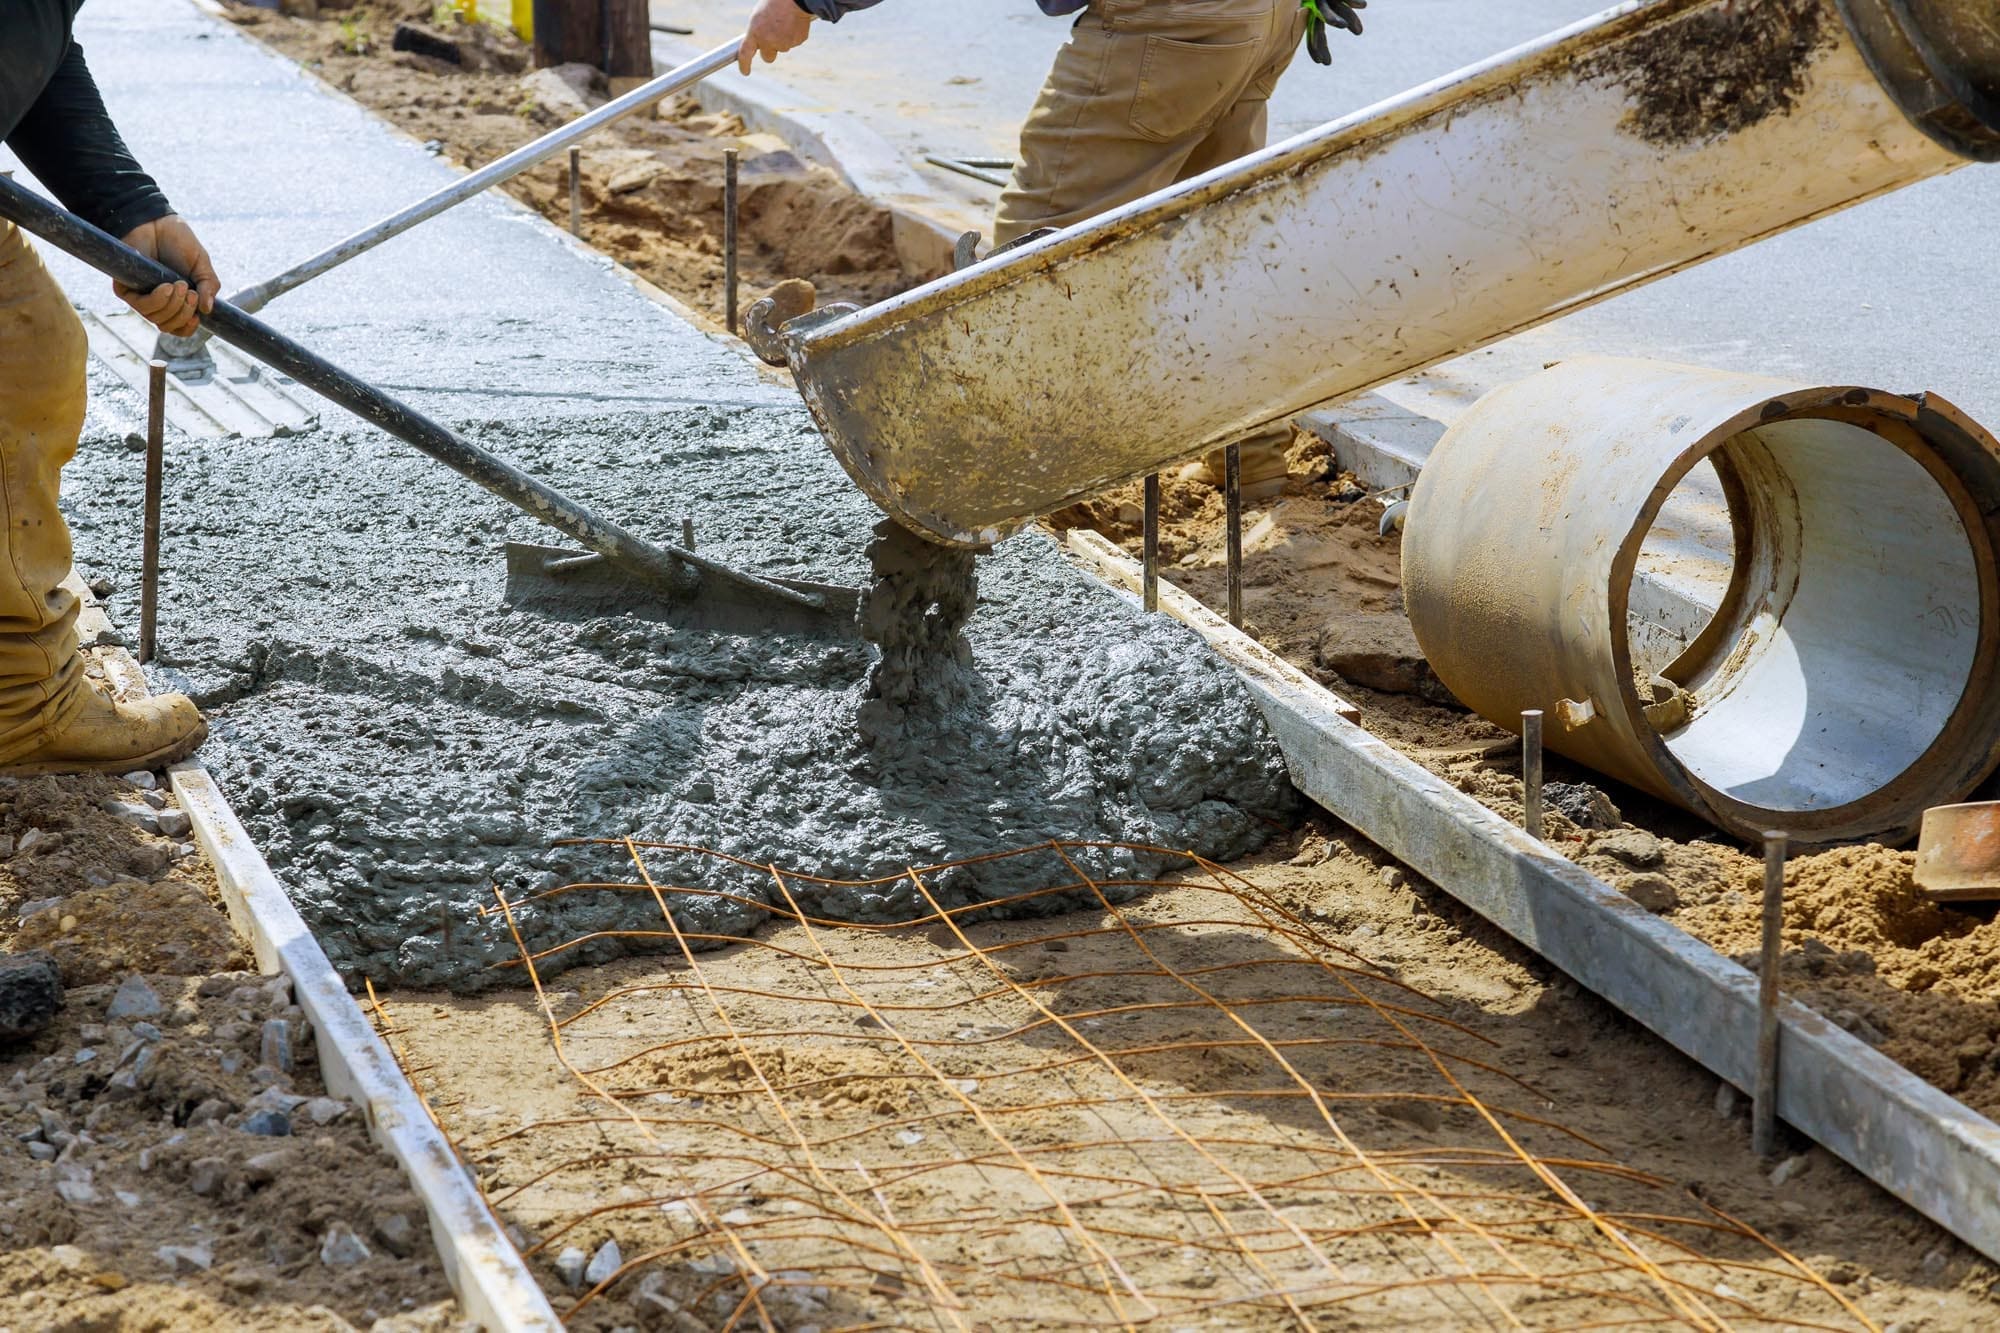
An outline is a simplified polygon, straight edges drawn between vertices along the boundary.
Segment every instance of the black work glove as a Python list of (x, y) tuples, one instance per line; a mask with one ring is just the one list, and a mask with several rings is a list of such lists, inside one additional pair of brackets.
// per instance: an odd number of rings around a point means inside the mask
[(1366, 7), (1367, 0), (1302, 0), (1301, 6), (1308, 15), (1306, 46), (1312, 61), (1322, 65), (1332, 65), (1327, 33), (1328, 26), (1342, 28), (1358, 36), (1363, 30), (1358, 10)]

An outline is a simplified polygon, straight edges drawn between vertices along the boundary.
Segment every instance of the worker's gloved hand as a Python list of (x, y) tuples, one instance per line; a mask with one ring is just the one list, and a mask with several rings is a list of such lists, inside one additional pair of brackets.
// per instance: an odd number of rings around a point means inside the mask
[(211, 312), (221, 285), (206, 251), (184, 219), (171, 214), (141, 225), (123, 236), (124, 243), (182, 275), (185, 280), (142, 291), (114, 282), (115, 294), (166, 333), (178, 337), (190, 337), (199, 327), (198, 315)]
[(1312, 61), (1322, 65), (1332, 65), (1332, 59), (1327, 36), (1327, 27), (1343, 28), (1358, 36), (1363, 30), (1358, 10), (1366, 7), (1367, 0), (1302, 0), (1301, 6), (1307, 14), (1306, 46)]
[(814, 16), (802, 10), (793, 0), (761, 0), (750, 19), (747, 31), (739, 50), (739, 70), (746, 75), (751, 72), (753, 58), (760, 54), (767, 63), (774, 61), (778, 55), (802, 45), (807, 39)]

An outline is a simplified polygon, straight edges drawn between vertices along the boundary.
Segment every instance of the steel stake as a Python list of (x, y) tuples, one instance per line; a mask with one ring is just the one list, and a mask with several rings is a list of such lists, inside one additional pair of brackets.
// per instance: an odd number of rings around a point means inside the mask
[(1242, 597), (1242, 504), (1240, 470), (1240, 445), (1233, 443), (1224, 448), (1224, 485), (1226, 508), (1226, 554), (1227, 618), (1232, 626), (1241, 629), (1243, 624)]
[(1542, 710), (1532, 709), (1522, 711), (1523, 828), (1530, 836), (1539, 840), (1544, 836), (1543, 792), (1544, 776), (1543, 727), (1544, 714)]
[(164, 457), (163, 449), (167, 362), (155, 358), (148, 363), (148, 401), (143, 512), (142, 570), (138, 660), (142, 665), (151, 661), (155, 655)]
[(681, 521), (683, 539), (682, 544), (683, 549), (691, 552), (696, 549), (694, 521), (691, 516), (684, 516)]
[(1763, 835), (1765, 852), (1763, 916), (1759, 995), (1757, 1068), (1752, 1110), (1752, 1149), (1759, 1157), (1770, 1157), (1776, 1146), (1779, 1021), (1778, 1014), (1784, 874), (1788, 843), (1787, 833), (1767, 830)]
[(580, 170), (580, 149), (572, 146), (568, 151), (568, 161), (569, 215), (571, 235), (581, 238)]
[(1144, 479), (1142, 603), (1146, 612), (1156, 612), (1158, 608), (1160, 478), (1158, 474), (1150, 474)]
[(729, 148), (724, 150), (724, 269), (726, 330), (733, 335), (738, 332), (738, 178), (739, 149)]

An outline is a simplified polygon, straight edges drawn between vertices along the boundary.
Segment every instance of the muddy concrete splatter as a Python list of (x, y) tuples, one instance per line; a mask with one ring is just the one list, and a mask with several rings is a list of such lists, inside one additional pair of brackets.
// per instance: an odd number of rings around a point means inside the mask
[[(1161, 843), (1227, 859), (1258, 847), (1294, 802), (1275, 746), (1238, 682), (1172, 622), (1147, 618), (1068, 567), (1046, 537), (1018, 537), (982, 560), (976, 607), (961, 557), (906, 548), (891, 534), (875, 537), (891, 594), (876, 607), (920, 612), (884, 659), (863, 639), (693, 632), (645, 615), (506, 607), (502, 543), (548, 539), (544, 529), (377, 432), (335, 424), (306, 441), (175, 442), (169, 472), (161, 673), (191, 691), (216, 720), (206, 759), (344, 974), (398, 984), (471, 988), (511, 979), (492, 965), (515, 954), (498, 921), (478, 915), (497, 884), (514, 897), (622, 871), (614, 853), (552, 845), (566, 836), (633, 836), (694, 844), (822, 875), (857, 879), (1062, 837)], [(796, 405), (615, 410), (574, 417), (530, 399), (511, 415), (451, 423), (653, 537), (671, 537), (691, 511), (703, 552), (773, 573), (862, 585), (877, 511), (844, 481)], [(119, 578), (113, 613), (131, 618), (139, 468), (121, 440), (137, 405), (99, 380), (92, 422), (68, 486), (84, 565)], [(650, 896), (593, 894), (551, 898), (519, 912), (530, 946), (543, 949), (592, 931), (659, 927)], [(934, 886), (955, 905), (1050, 883), (1058, 867), (1012, 862), (939, 876)], [(669, 881), (765, 899), (767, 876), (670, 856), (651, 863)], [(816, 910), (859, 920), (909, 912), (910, 891), (819, 893)], [(729, 933), (758, 925), (757, 907), (717, 897), (682, 918), (686, 929)], [(1145, 857), (1099, 857), (1101, 873), (1148, 871)], [(550, 963), (605, 958), (624, 946), (605, 940)]]
[(1735, 134), (1794, 107), (1816, 55), (1834, 42), (1840, 23), (1827, 0), (1735, 0), (1704, 7), (1623, 43), (1580, 67), (1584, 78), (1607, 81), (1626, 89), (1633, 102), (1624, 127), (1648, 142), (1670, 147), (1705, 142)]

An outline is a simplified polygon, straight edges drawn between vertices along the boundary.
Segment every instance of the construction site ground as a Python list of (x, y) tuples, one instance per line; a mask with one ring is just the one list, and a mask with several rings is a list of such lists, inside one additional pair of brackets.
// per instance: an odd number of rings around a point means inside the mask
[[(1445, 894), (1386, 861), (1378, 850), (1322, 816), (1312, 818), (1239, 867), (1266, 899), (1311, 925), (1318, 938), (1299, 949), (1322, 963), (1335, 958), (1424, 993), (1407, 1002), (1461, 1026), (1486, 1065), (1477, 1092), (1553, 1123), (1522, 1132), (1538, 1162), (1564, 1155), (1556, 1143), (1579, 1133), (1590, 1141), (1589, 1159), (1647, 1174), (1647, 1182), (1586, 1171), (1604, 1208), (1687, 1217), (1718, 1209), (1798, 1255), (1818, 1278), (1807, 1278), (1740, 1230), (1713, 1233), (1697, 1246), (1707, 1256), (1746, 1266), (1724, 1277), (1702, 1271), (1702, 1301), (1722, 1300), (1724, 1320), (1749, 1322), (1756, 1316), (1731, 1301), (1766, 1311), (1770, 1322), (1833, 1327), (1861, 1326), (1855, 1310), (1879, 1325), (1932, 1330), (1981, 1328), (1995, 1322), (2000, 1272), (1824, 1153), (1796, 1142), (1777, 1170), (1749, 1153), (1742, 1105), (1712, 1078), (1462, 910)], [(588, 1289), (557, 1270), (556, 1258), (570, 1244), (595, 1258), (615, 1238), (626, 1260), (698, 1235), (706, 1248), (688, 1250), (707, 1267), (673, 1268), (664, 1287), (640, 1264), (577, 1316), (576, 1327), (716, 1325), (707, 1287), (740, 1270), (711, 1262), (733, 1232), (755, 1239), (763, 1195), (701, 1220), (696, 1204), (661, 1208), (675, 1188), (618, 1163), (598, 1163), (578, 1193), (615, 1199), (627, 1188), (649, 1207), (597, 1219), (574, 1197), (506, 1197), (548, 1162), (547, 1145), (532, 1137), (505, 1137), (529, 1122), (606, 1114), (607, 1098), (592, 1095), (557, 1059), (545, 1016), (526, 987), (513, 986), (481, 997), (405, 990), (385, 997), (397, 1043), (450, 1130), (482, 1173), (482, 1183), (532, 1248), (537, 1268), (562, 1309)], [(1253, 514), (1247, 571), (1248, 617), (1258, 637), (1361, 705), (1368, 727), (1503, 813), (1518, 814), (1518, 772), (1511, 738), (1453, 706), (1415, 656), (1399, 611), (1394, 543), (1375, 534), (1379, 508), (1329, 472), (1315, 447), (1296, 449), (1286, 496)], [(1787, 986), (1934, 1083), (1984, 1110), (2000, 1099), (1999, 1021), (1993, 1014), (1992, 925), (1976, 913), (1928, 907), (1910, 889), (1908, 853), (1867, 847), (1822, 853), (1796, 861), (1787, 936)], [(787, 157), (781, 146), (737, 138), (733, 126), (682, 106), (668, 117), (614, 134), (586, 151), (586, 238), (712, 319), (718, 314), (719, 149), (742, 141), (748, 182), (755, 157)], [(434, 24), (432, 11), (399, 16), (386, 9), (305, 20), (262, 14), (244, 27), (389, 116), (400, 129), (472, 164), (542, 132), (547, 122), (522, 96), (506, 38), (467, 38), (493, 67), (469, 73), (373, 46), (397, 17)], [(1656, 896), (1676, 922), (1730, 954), (1751, 949), (1755, 927), (1754, 860), (1680, 814), (1555, 764), (1551, 777), (1570, 789), (1558, 795), (1550, 842), (1622, 888), (1650, 876), (1640, 891)], [(1479, 1195), (1480, 1221), (1490, 1233), (1544, 1227), (1547, 1181), (1482, 1192), (1465, 1152), (1474, 1139), (1492, 1147), (1490, 1125), (1415, 1110), (1438, 1085), (1435, 1065), (1319, 1052), (1300, 1061), (1316, 1081), (1355, 1080), (1367, 1109), (1337, 1116), (1354, 1150), (1419, 1166), (1433, 1195), (1464, 1188)], [(875, 298), (924, 277), (894, 268), (880, 209), (842, 194), (833, 179), (782, 160), (766, 163), (774, 180), (765, 249), (754, 251), (746, 284), (806, 275), (833, 296)], [(406, 1265), (384, 1264), (378, 1284), (317, 1287), (319, 1256), (295, 1256), (271, 1236), (233, 1239), (217, 1251), (215, 1269), (260, 1273), (248, 1292), (221, 1279), (192, 1275), (171, 1280), (191, 1323), (256, 1327), (258, 1301), (275, 1311), (322, 1301), (346, 1322), (361, 1325), (407, 1300), (444, 1320), (441, 1283), (419, 1248)], [(1133, 1081), (1200, 1097), (1217, 1118), (1199, 1131), (1220, 1139), (1323, 1131), (1270, 1113), (1257, 1097), (1242, 1097), (1259, 1057), (1213, 1049), (1178, 1064), (1172, 1052)], [(658, 1094), (693, 1101), (699, 1112), (755, 1082), (754, 1042), (660, 1006), (634, 1010), (598, 1040), (623, 1043), (621, 1058), (652, 1039), (708, 1042), (684, 1079), (707, 1087)], [(1090, 971), (1092, 958), (1131, 945), (1116, 934), (1116, 913), (1086, 911), (1036, 923), (992, 923), (967, 929), (983, 950), (1027, 941), (1004, 966), (1028, 981), (1057, 980)], [(9, 1264), (23, 1265), (15, 1299), (39, 1299), (74, 1290), (79, 1301), (119, 1299), (139, 1277), (121, 1258), (78, 1260), (53, 1231), (6, 1234)], [(922, 967), (963, 956), (964, 944), (934, 923), (897, 935), (850, 935), (840, 942), (844, 967), (883, 969), (884, 985), (866, 992), (871, 1005), (925, 1005)], [(1449, 1268), (1441, 1250), (1379, 1284), (1380, 1293), (1353, 1306), (1358, 1327), (1501, 1320), (1489, 1295), (1454, 1279), (1445, 1292), (1400, 1281)], [(1170, 576), (1214, 604), (1220, 601), (1220, 505), (1211, 488), (1176, 480), (1168, 485), (1167, 557)], [(577, 1017), (593, 1001), (627, 985), (688, 982), (692, 967), (670, 953), (568, 971), (549, 983), (549, 1011), (560, 1020)], [(838, 1315), (898, 1306), (904, 1280), (813, 1271), (777, 1245), (765, 1266), (792, 1274), (777, 1284)], [(1184, 963), (1213, 953), (1211, 911), (1191, 888), (1156, 890), (1127, 909), (1160, 928), (1161, 955)], [(798, 960), (753, 944), (702, 957), (722, 983), (747, 991), (819, 993), (833, 972), (801, 970)], [(586, 348), (557, 348), (522, 392), (637, 393), (645, 370), (636, 352), (620, 363), (625, 381), (593, 380)], [(348, 1181), (372, 1182), (366, 1191), (322, 1193), (297, 1206), (313, 1227), (341, 1220), (344, 1199), (395, 1199), (394, 1187), (353, 1167), (365, 1159), (359, 1131), (335, 1118), (323, 1134), (351, 1136), (340, 1157)], [(317, 331), (353, 350), (369, 337), (366, 315), (338, 309), (339, 299), (381, 299), (380, 283), (343, 275), (307, 318)], [(981, 1070), (1035, 1064), (1034, 1043), (1002, 1017), (1000, 1031), (937, 1037)], [(1596, 1288), (1549, 1304), (1515, 1304), (1515, 1313), (1537, 1325), (1616, 1321), (1634, 1307)], [(1149, 1292), (1201, 1293), (1213, 1267), (1201, 1244), (1177, 1246), (1134, 1281)], [(741, 1134), (700, 1124), (719, 1117), (676, 1112), (671, 1150), (698, 1161), (719, 1158), (741, 1144)], [(192, 982), (185, 1032), (211, 1043), (215, 1024), (240, 1023), (233, 991)], [(453, 383), (478, 377), (471, 349), (439, 346), (433, 364), (402, 371), (447, 402)], [(416, 283), (396, 298), (477, 307), (485, 321), (500, 301), (472, 291), (477, 265), (450, 273), (433, 299)], [(34, 1058), (74, 1061), (99, 993), (87, 990)], [(1116, 1032), (1122, 1047), (1173, 1044), (1199, 1023), (1140, 1012)], [(312, 246), (241, 227), (244, 272), (287, 263)], [(731, 357), (716, 356), (703, 365), (718, 394), (768, 402), (753, 370)], [(1087, 521), (1128, 544), (1135, 538), (1133, 497), (1114, 495), (1063, 522)], [(129, 562), (130, 533), (81, 525), (80, 557), (123, 569)], [(569, 206), (557, 165), (531, 176), (522, 196), (545, 215), (566, 225)], [(891, 1193), (896, 1211), (927, 1215), (969, 1192), (948, 1174), (938, 1177), (955, 1188), (929, 1192), (922, 1179)], [(875, 1106), (837, 1107), (810, 1089), (801, 1096), (773, 1098), (772, 1117), (815, 1105), (836, 1131), (846, 1116), (894, 1120)], [(1358, 1266), (1365, 1285), (1370, 1264), (1408, 1264), (1410, 1255), (1371, 1234), (1335, 1259)], [(1000, 1211), (981, 1217), (981, 1233), (933, 1232), (960, 1249), (1005, 1236), (1010, 1224), (1005, 1193), (981, 1201)], [(1115, 1176), (1132, 1168), (1129, 1149), (1107, 1146), (1074, 1155), (1068, 1166), (1086, 1175)], [(269, 736), (249, 726), (228, 735), (230, 759), (245, 784), (259, 776), (257, 749)], [(217, 695), (224, 710), (282, 678), (282, 663), (268, 656), (245, 666), (241, 691)], [(1110, 1116), (1095, 1132), (1077, 1131), (1067, 1146), (1161, 1132), (1160, 1124)], [(1171, 977), (1131, 981), (1109, 1004), (1142, 1006), (1185, 990)], [(1268, 1327), (1283, 1311), (1248, 1304), (1217, 1307), (1219, 1326)], [(142, 1209), (148, 1217), (195, 1226), (210, 1206), (190, 1193), (167, 1207)], [(593, 1156), (610, 1140), (606, 1131), (586, 1126), (552, 1142), (576, 1156)], [(849, 1048), (852, 1036), (800, 1039), (798, 1082), (813, 1084), (812, 1047)], [(809, 957), (815, 946), (803, 926), (774, 926), (761, 937)], [(195, 928), (196, 905), (175, 898), (175, 940), (209, 938)], [(1054, 1289), (1030, 1284), (1016, 1324), (1034, 1325)], [(792, 1016), (751, 1004), (730, 1014), (778, 1029)], [(1257, 1017), (1258, 1034), (1290, 1041), (1306, 1027)], [(319, 737), (326, 766), (343, 767), (349, 738)], [(103, 1240), (107, 1254), (165, 1245), (150, 1232), (142, 1240)], [(342, 660), (312, 667), (313, 680), (368, 672)], [(598, 293), (569, 291), (570, 315), (587, 320)], [(863, 1084), (892, 1079), (893, 1070), (866, 1062), (857, 1071)], [(809, 251), (787, 247), (803, 232), (839, 242)], [(940, 1072), (944, 1085), (983, 1077), (969, 1065)], [(1648, 1299), (1664, 1300), (1670, 1317), (1697, 1322), (1667, 1296), (1655, 1285)], [(227, 956), (197, 964), (202, 975), (241, 966)], [(843, 1322), (802, 1305), (791, 1322)], [(306, 1315), (273, 1317), (272, 1327), (312, 1327)], [(1234, 1001), (1284, 998), (1271, 992), (1230, 993)], [(173, 669), (201, 676), (203, 663), (182, 658)], [(36, 1327), (40, 1307), (22, 1306), (21, 1323)], [(225, 1170), (223, 1190), (253, 1187)], [(1068, 1075), (1054, 1074), (1048, 1096), (1061, 1096)], [(160, 151), (187, 161), (184, 140)], [(147, 973), (151, 965), (129, 958), (116, 965)], [(310, 1071), (302, 1066), (292, 1085), (306, 1092)], [(376, 1220), (345, 1220), (358, 1236)], [(834, 221), (820, 228), (798, 225), (806, 216)], [(108, 467), (105, 444), (87, 465)], [(1050, 940), (1069, 931), (1081, 937), (1050, 948)], [(700, 1188), (727, 1189), (726, 1181), (701, 1179)], [(256, 168), (235, 161), (227, 170), (241, 175)], [(319, 1159), (313, 1139), (302, 1172)], [(394, 585), (404, 595), (423, 595), (405, 582)], [(199, 217), (190, 185), (185, 209)], [(1249, 1170), (1265, 1169), (1252, 1147)], [(1149, 1212), (1174, 1213), (1152, 1198)], [(870, 1160), (893, 1149), (877, 1143)], [(310, 96), (302, 86), (285, 97)]]
[(61, 972), (62, 1008), (39, 1034), (0, 1049), (0, 1329), (305, 1330), (423, 1333), (463, 1327), (430, 1242), (422, 1203), (369, 1138), (355, 1106), (325, 1094), (309, 1032), (286, 979), (260, 976), (225, 912), (213, 868), (191, 843), (135, 822), (134, 811), (180, 812), (158, 774), (137, 780), (107, 775), (9, 780), (0, 788), (0, 956), (47, 955)]

